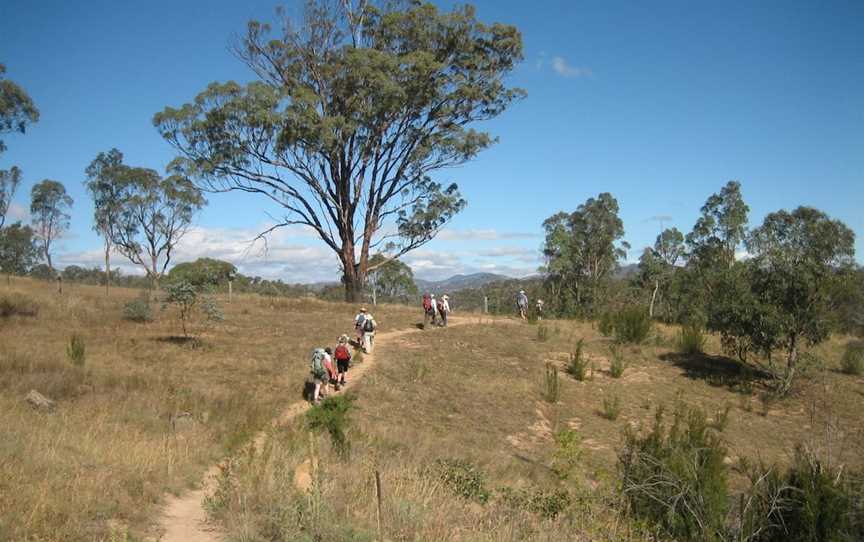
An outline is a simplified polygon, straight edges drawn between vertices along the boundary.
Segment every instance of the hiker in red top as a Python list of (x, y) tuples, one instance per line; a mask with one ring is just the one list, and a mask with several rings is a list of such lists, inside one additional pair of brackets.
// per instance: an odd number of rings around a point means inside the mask
[(347, 384), (346, 376), (351, 363), (351, 354), (347, 344), (349, 340), (347, 335), (342, 335), (339, 339), (334, 354), (337, 366), (337, 385), (344, 386)]
[(436, 318), (435, 319), (434, 297), (427, 293), (422, 296), (423, 298), (422, 304), (424, 311), (424, 329), (428, 326), (430, 318), (434, 327)]

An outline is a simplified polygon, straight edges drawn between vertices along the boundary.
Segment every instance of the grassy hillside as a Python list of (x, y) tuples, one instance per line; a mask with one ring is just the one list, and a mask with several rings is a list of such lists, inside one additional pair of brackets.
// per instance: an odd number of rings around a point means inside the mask
[[(166, 491), (177, 492), (199, 482), (205, 468), (245, 441), (287, 404), (300, 399), (303, 380), (308, 372), (308, 353), (313, 346), (333, 344), (340, 333), (350, 332), (355, 307), (312, 300), (237, 296), (230, 305), (222, 299), (226, 319), (202, 334), (201, 343), (182, 341), (175, 311), (154, 305), (156, 320), (146, 325), (123, 320), (123, 304), (139, 296), (138, 290), (113, 289), (107, 300), (103, 288), (66, 284), (63, 295), (57, 295), (53, 284), (14, 278), (10, 285), (0, 281), (0, 304), (23, 307), (35, 315), (0, 316), (0, 516), (0, 540), (98, 540), (107, 538), (113, 525), (129, 525), (133, 534), (151, 532), (153, 519)], [(378, 308), (375, 315), (383, 329), (409, 327), (415, 311), (396, 306)], [(84, 366), (76, 366), (67, 358), (67, 344), (74, 333), (83, 337), (86, 351)], [(57, 402), (54, 412), (38, 412), (23, 400), (32, 389)]]

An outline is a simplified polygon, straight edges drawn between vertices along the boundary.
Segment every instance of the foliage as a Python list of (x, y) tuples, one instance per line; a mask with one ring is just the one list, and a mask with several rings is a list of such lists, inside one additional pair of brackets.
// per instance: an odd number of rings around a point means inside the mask
[(34, 237), (34, 231), (28, 226), (17, 222), (0, 230), (0, 271), (9, 274), (23, 275), (28, 273), (33, 266), (40, 260), (41, 256)]
[(618, 215), (618, 201), (610, 193), (600, 193), (597, 198), (590, 198), (571, 214), (560, 212), (546, 219), (543, 224), (546, 234), (543, 249), (545, 263), (542, 269), (550, 292), (551, 311), (563, 296), (573, 296), (580, 307), (587, 303), (590, 308), (602, 302), (603, 283), (618, 266), (618, 261), (625, 256), (629, 244), (621, 240), (624, 234), (623, 223)]
[(601, 412), (604, 418), (611, 421), (615, 421), (619, 417), (622, 407), (620, 397), (614, 395), (610, 397), (604, 397), (602, 403), (603, 407)]
[(12, 292), (0, 294), (0, 318), (7, 318), (13, 316), (36, 317), (39, 312), (39, 306), (31, 298), (21, 294)]
[(845, 347), (843, 356), (841, 360), (841, 371), (846, 374), (859, 376), (864, 374), (864, 341), (850, 341)]
[(580, 446), (581, 442), (581, 438), (577, 432), (571, 429), (566, 429), (555, 433), (556, 450), (553, 455), (551, 470), (561, 479), (567, 479), (578, 464), (582, 454)]
[(610, 376), (613, 378), (620, 378), (623, 374), (626, 368), (626, 364), (621, 349), (618, 345), (612, 344), (610, 347)]
[(651, 330), (652, 323), (647, 310), (639, 306), (629, 306), (620, 310), (613, 315), (613, 328), (615, 337), (617, 342), (637, 344), (644, 342), (647, 338)]
[(598, 331), (605, 337), (610, 337), (614, 332), (614, 314), (610, 311), (603, 311), (597, 321)]
[(718, 433), (710, 427), (704, 411), (679, 403), (675, 408), (672, 425), (667, 429), (662, 408), (658, 408), (652, 430), (641, 436), (629, 428), (625, 428), (625, 444), (619, 455), (619, 468), (621, 475), (623, 493), (631, 513), (656, 525), (669, 536), (682, 540), (698, 540), (713, 541), (722, 539), (727, 508), (727, 486), (723, 460), (726, 454), (726, 449)]
[[(685, 256), (684, 235), (675, 227), (662, 231), (657, 237), (653, 248), (645, 248), (639, 261), (638, 272), (635, 278), (636, 285), (644, 291), (650, 291), (649, 317), (653, 317), (655, 313), (655, 305), (664, 305), (666, 300), (669, 296), (671, 283), (677, 269), (676, 265)], [(666, 309), (667, 319), (669, 315), (668, 305)]]
[(329, 434), (332, 446), (340, 458), (346, 459), (350, 456), (351, 446), (347, 433), (351, 423), (349, 414), (357, 397), (350, 394), (327, 397), (318, 405), (309, 410), (307, 414), (307, 423), (309, 428), (314, 431), (325, 431)]
[(31, 193), (31, 203), (30, 207), (31, 219), (36, 238), (41, 245), (42, 252), (50, 269), (53, 271), (51, 256), (51, 248), (52, 242), (62, 235), (69, 228), (70, 222), (69, 212), (74, 200), (67, 194), (64, 186), (56, 181), (46, 179), (33, 186)]
[(525, 510), (539, 515), (546, 519), (554, 519), (570, 507), (573, 501), (567, 489), (523, 488), (514, 489), (509, 487), (501, 489), (503, 502), (516, 510)]
[(541, 388), (541, 395), (544, 400), (552, 404), (557, 403), (560, 395), (560, 384), (557, 366), (547, 362), (545, 366)]
[(181, 281), (174, 283), (170, 283), (165, 286), (166, 295), (163, 304), (163, 309), (170, 305), (175, 306), (178, 312), (178, 316), (181, 322), (184, 337), (189, 337), (190, 326), (196, 323), (207, 323), (222, 320), (223, 316), (219, 308), (213, 300), (203, 295), (200, 290), (188, 282)]
[(687, 355), (695, 355), (702, 354), (707, 340), (701, 327), (696, 324), (685, 324), (679, 329), (676, 340), (678, 352)]
[[(0, 63), (0, 134), (16, 132), (25, 133), (27, 126), (32, 123), (39, 122), (39, 112), (27, 92), (14, 82), (4, 77), (6, 66)], [(0, 154), (6, 150), (4, 142), (0, 139)]]
[(237, 276), (237, 270), (235, 266), (229, 262), (208, 258), (200, 258), (192, 262), (186, 262), (178, 264), (171, 269), (168, 274), (169, 281), (184, 281), (189, 283), (198, 288), (216, 287), (225, 284), (230, 280)]
[(481, 470), (466, 460), (460, 459), (437, 459), (434, 465), (434, 471), (439, 479), (458, 496), (470, 500), (485, 504), (491, 498), (491, 492), (486, 488), (485, 475)]
[(0, 231), (3, 228), (8, 211), (21, 180), (21, 170), (14, 166), (7, 170), (0, 170)]
[(373, 299), (377, 301), (379, 296), (389, 300), (405, 300), (412, 299), (418, 294), (418, 289), (414, 281), (412, 269), (406, 264), (398, 260), (388, 258), (381, 254), (376, 254), (369, 260), (368, 283), (373, 293)]
[(135, 322), (142, 323), (146, 323), (153, 320), (153, 315), (149, 297), (145, 294), (134, 300), (129, 301), (124, 305), (123, 314), (124, 319)]
[(587, 377), (589, 363), (584, 354), (584, 339), (580, 338), (576, 346), (575, 352), (570, 353), (568, 364), (566, 369), (569, 374), (579, 381), (584, 381)]
[(455, 184), (445, 187), (430, 178), (435, 171), (466, 162), (495, 141), (490, 135), (468, 128), (473, 123), (496, 117), (525, 92), (505, 86), (504, 78), (522, 57), (522, 37), (513, 26), (479, 23), (470, 5), (442, 14), (432, 3), (340, 3), (320, 1), (308, 2), (304, 19), (298, 24), (286, 18), (281, 23), (282, 34), (272, 38), (270, 25), (252, 20), (235, 51), (259, 78), (245, 86), (232, 82), (211, 84), (190, 103), (161, 111), (153, 119), (160, 132), (183, 156), (174, 165), (195, 178), (205, 189), (257, 193), (281, 205), (286, 214), (277, 227), (298, 223), (310, 227), (341, 260), (346, 299), (357, 300), (365, 283), (371, 249), (379, 247), (395, 258), (428, 242), (465, 204)]
[(82, 336), (74, 332), (70, 337), (66, 350), (67, 357), (72, 364), (78, 367), (83, 367), (86, 359), (86, 351), (85, 342)]
[(686, 238), (690, 259), (700, 267), (705, 268), (715, 267), (728, 268), (735, 262), (735, 252), (745, 239), (749, 208), (743, 200), (740, 183), (736, 181), (729, 181), (718, 194), (711, 195), (701, 209), (702, 214)]

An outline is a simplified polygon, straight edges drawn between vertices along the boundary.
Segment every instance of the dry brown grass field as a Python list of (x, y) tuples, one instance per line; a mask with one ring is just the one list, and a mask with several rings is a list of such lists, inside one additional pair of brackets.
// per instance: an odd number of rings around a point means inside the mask
[[(236, 296), (230, 304), (221, 299), (226, 319), (202, 332), (200, 345), (180, 340), (181, 329), (174, 312), (154, 303), (154, 322), (141, 324), (123, 320), (123, 304), (139, 296), (136, 290), (113, 289), (107, 299), (103, 288), (67, 284), (59, 296), (53, 284), (14, 277), (9, 284), (0, 280), (0, 297), (24, 300), (39, 312), (34, 316), (0, 316), (0, 540), (104, 540), (127, 528), (133, 538), (154, 534), (154, 521), (166, 492), (180, 492), (196, 484), (207, 467), (241, 445), (286, 405), (301, 398), (302, 384), (308, 372), (308, 353), (313, 346), (333, 344), (340, 333), (350, 333), (355, 307), (313, 300)], [(380, 306), (375, 317), (385, 329), (411, 326), (412, 311), (400, 306)], [(82, 368), (68, 361), (66, 347), (73, 333), (83, 336), (87, 355)], [(35, 411), (23, 398), (33, 389), (56, 401), (54, 412)]]
[[(325, 435), (308, 433), (303, 417), (271, 431), (261, 450), (243, 445), (285, 406), (298, 400), (311, 346), (332, 343), (339, 333), (348, 332), (355, 307), (312, 300), (242, 296), (224, 305), (225, 320), (204, 332), (200, 346), (178, 341), (179, 325), (169, 309), (147, 325), (122, 320), (122, 306), (139, 293), (115, 288), (107, 300), (102, 289), (68, 284), (62, 297), (48, 284), (13, 278), (12, 285), (0, 284), (0, 295), (27, 296), (38, 308), (38, 315), (0, 318), (0, 540), (89, 540), (158, 538), (155, 522), (166, 492), (182, 492), (198, 483), (207, 466), (232, 453), (208, 506), (214, 520), (224, 527), (226, 539), (246, 542), (272, 540), (375, 540), (379, 531), (373, 472), (380, 472), (382, 489), (381, 528), (386, 541), (653, 540), (653, 535), (616, 514), (616, 459), (624, 427), (649, 422), (656, 407), (680, 401), (702, 407), (713, 416), (729, 408), (726, 438), (731, 467), (739, 457), (785, 463), (796, 444), (806, 443), (834, 456), (836, 461), (860, 466), (864, 444), (860, 414), (864, 401), (862, 379), (835, 371), (845, 339), (835, 338), (815, 350), (824, 365), (810, 374), (788, 399), (772, 400), (763, 383), (742, 380), (739, 366), (721, 355), (713, 337), (704, 356), (682, 356), (674, 350), (674, 329), (656, 325), (648, 344), (621, 348), (627, 366), (621, 379), (609, 375), (610, 342), (589, 323), (544, 321), (548, 337), (542, 340), (537, 325), (459, 314), (459, 326), (410, 333), (380, 344), (372, 371), (347, 389), (355, 401), (348, 433), (351, 456), (339, 459)], [(375, 312), (383, 331), (412, 328), (420, 314), (409, 307), (381, 306)], [(592, 367), (585, 382), (565, 373), (566, 358), (580, 338)], [(553, 404), (544, 398), (543, 377), (547, 362), (559, 368), (560, 395)], [(82, 368), (67, 360), (66, 345), (73, 332), (84, 336), (87, 360)], [(58, 402), (54, 412), (36, 412), (23, 398), (33, 388)], [(603, 415), (604, 403), (617, 398), (621, 412), (614, 421)], [(555, 438), (570, 429), (577, 442), (565, 450)]]

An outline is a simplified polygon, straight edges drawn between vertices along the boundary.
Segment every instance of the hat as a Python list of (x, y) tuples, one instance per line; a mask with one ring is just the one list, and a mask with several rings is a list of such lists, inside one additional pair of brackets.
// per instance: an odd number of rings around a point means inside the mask
[(367, 309), (365, 307), (361, 307), (360, 310), (360, 312), (367, 312)]
[(519, 292), (520, 294), (524, 294), (525, 293), (524, 290), (520, 290)]
[(442, 299), (449, 299), (449, 296), (445, 294), (445, 295), (442, 296)]
[(344, 344), (349, 342), (349, 339), (348, 335), (344, 334), (343, 334), (339, 337), (338, 341), (340, 344)]

